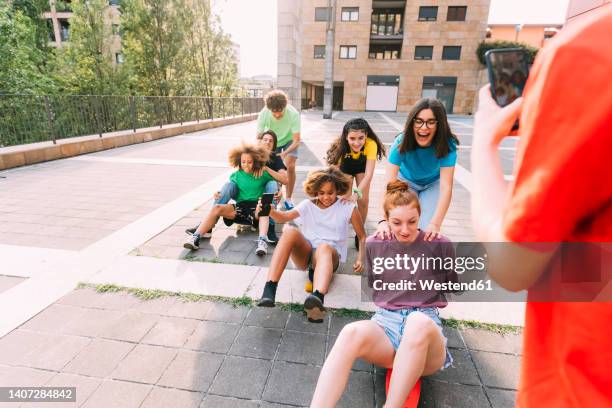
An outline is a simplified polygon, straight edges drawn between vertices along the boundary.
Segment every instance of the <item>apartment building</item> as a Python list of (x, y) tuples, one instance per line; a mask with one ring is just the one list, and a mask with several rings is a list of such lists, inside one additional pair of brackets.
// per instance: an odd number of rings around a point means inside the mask
[[(70, 21), (72, 14), (71, 0), (49, 0), (49, 10), (43, 13), (43, 17), (46, 19), (49, 33), (49, 45), (55, 47), (62, 47), (63, 44), (70, 41)], [(105, 12), (105, 20), (111, 24), (113, 37), (112, 50), (114, 57), (114, 63), (123, 63), (124, 59), (121, 50), (120, 23), (120, 19), (119, 0), (109, 0), (109, 5)]]
[(510, 24), (489, 24), (486, 35), (487, 41), (508, 41), (519, 42), (527, 44), (537, 48), (541, 48), (561, 30), (564, 25), (555, 23), (543, 24)]
[[(292, 7), (301, 7), (293, 15), (286, 5), (279, 15), (279, 81), (282, 88), (283, 76), (288, 71), (300, 79), (301, 89), (291, 95), (300, 95), (303, 108), (323, 105), (323, 87), (325, 71), (325, 52), (327, 19), (335, 20), (334, 41), (334, 89), (333, 110), (376, 111), (407, 111), (420, 97), (434, 97), (443, 101), (449, 113), (473, 113), (480, 66), (476, 56), (476, 47), (485, 39), (490, 0), (399, 1), (395, 0), (304, 0), (291, 2)], [(299, 24), (288, 28), (282, 18), (294, 16), (300, 19)], [(291, 34), (291, 30), (301, 33), (295, 43), (288, 42), (285, 33)], [(298, 48), (297, 57), (291, 60), (293, 54), (283, 53), (285, 46)], [(328, 7), (333, 1), (337, 7)]]

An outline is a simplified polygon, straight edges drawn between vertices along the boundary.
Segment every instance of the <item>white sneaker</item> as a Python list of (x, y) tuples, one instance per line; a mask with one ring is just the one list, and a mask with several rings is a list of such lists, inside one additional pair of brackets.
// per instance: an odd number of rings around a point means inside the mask
[(193, 236), (192, 236), (184, 243), (183, 247), (186, 249), (192, 250), (196, 250), (199, 249), (199, 244), (200, 238), (197, 238)]
[(260, 238), (257, 242), (257, 247), (255, 253), (259, 256), (263, 256), (267, 254), (267, 249), (268, 245), (266, 241), (264, 239)]

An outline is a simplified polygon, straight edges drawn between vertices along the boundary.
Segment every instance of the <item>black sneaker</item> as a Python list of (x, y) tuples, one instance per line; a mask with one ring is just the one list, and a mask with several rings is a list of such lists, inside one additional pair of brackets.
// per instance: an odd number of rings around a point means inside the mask
[(320, 298), (312, 294), (310, 294), (305, 300), (304, 304), (304, 308), (306, 312), (307, 316), (309, 322), (316, 323), (321, 323), (324, 321), (326, 310)]
[[(195, 228), (190, 228), (185, 230), (185, 233), (188, 235), (192, 235), (196, 232), (197, 228), (198, 227), (193, 227)], [(201, 238), (211, 238), (212, 236), (212, 231), (213, 231), (212, 229), (210, 230), (202, 235), (201, 234)]]
[(257, 303), (257, 306), (264, 307), (275, 307), (275, 298), (277, 286), (278, 283), (274, 283), (270, 281), (265, 284), (262, 296)]
[(270, 227), (267, 234), (267, 242), (272, 245), (276, 245), (279, 239), (277, 235), (273, 226), (270, 226)]
[(199, 249), (199, 245), (200, 237), (197, 237), (192, 235), (189, 239), (189, 240), (184, 243), (183, 247), (190, 250), (195, 250)]
[(356, 234), (354, 238), (355, 248), (358, 249), (359, 249), (359, 238)]

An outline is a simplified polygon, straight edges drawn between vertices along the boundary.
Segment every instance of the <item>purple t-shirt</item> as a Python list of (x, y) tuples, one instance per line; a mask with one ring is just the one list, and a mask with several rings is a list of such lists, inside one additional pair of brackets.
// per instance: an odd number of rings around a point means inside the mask
[(368, 281), (369, 291), (375, 304), (382, 308), (392, 310), (402, 309), (408, 307), (444, 307), (448, 304), (443, 292), (434, 288), (435, 283), (458, 282), (458, 277), (452, 266), (455, 258), (455, 250), (450, 240), (445, 237), (429, 242), (424, 240), (424, 232), (420, 231), (415, 241), (409, 244), (399, 242), (394, 237), (390, 240), (382, 240), (372, 236), (366, 239), (366, 270)]

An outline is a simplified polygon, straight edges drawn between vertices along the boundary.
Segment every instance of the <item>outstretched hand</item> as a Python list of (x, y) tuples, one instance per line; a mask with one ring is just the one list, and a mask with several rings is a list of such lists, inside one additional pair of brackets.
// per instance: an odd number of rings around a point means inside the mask
[(440, 230), (440, 226), (436, 224), (432, 223), (430, 223), (426, 228), (424, 232), (425, 232), (424, 239), (426, 241), (432, 241), (435, 239), (439, 239), (441, 236)]
[(389, 225), (387, 221), (383, 221), (378, 224), (377, 229), (374, 235), (376, 238), (384, 240), (391, 239), (392, 235)]

